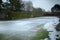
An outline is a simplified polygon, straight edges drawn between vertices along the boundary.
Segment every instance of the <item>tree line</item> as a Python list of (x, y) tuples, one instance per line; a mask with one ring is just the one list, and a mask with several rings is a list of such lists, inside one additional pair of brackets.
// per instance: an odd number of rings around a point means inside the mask
[(42, 12), (43, 12), (41, 8), (34, 8), (32, 2), (31, 1), (27, 1), (26, 4), (24, 1), (20, 0), (6, 0), (6, 2), (4, 2), (1, 0), (0, 1), (0, 20), (11, 20), (15, 19), (28, 18), (41, 16), (43, 15)]

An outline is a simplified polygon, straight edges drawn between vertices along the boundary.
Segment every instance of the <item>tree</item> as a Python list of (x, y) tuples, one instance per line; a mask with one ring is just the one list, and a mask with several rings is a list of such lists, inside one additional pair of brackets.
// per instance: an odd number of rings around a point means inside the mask
[(37, 16), (42, 16), (43, 14), (43, 12), (41, 8), (33, 8), (33, 11), (32, 11), (35, 17), (36, 16), (39, 17)]
[(51, 9), (52, 12), (60, 12), (60, 5), (59, 4), (55, 4)]
[(9, 0), (10, 3), (14, 11), (14, 8), (16, 10), (20, 10), (23, 5), (21, 0)]
[(31, 1), (29, 1), (25, 3), (25, 5), (24, 10), (27, 11), (32, 11), (33, 9), (33, 5)]
[(3, 0), (0, 0), (0, 12), (2, 8), (1, 9), (2, 1)]
[(41, 13), (42, 11), (42, 9), (40, 8), (34, 8), (33, 11), (37, 13)]
[(2, 2), (2, 0), (0, 0), (0, 5)]

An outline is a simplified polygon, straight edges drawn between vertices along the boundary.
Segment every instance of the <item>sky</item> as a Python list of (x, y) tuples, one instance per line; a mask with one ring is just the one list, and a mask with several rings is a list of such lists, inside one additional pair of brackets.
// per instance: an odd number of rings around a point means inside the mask
[[(38, 8), (38, 7), (44, 9), (46, 10), (44, 11), (51, 11), (51, 8), (56, 4), (60, 4), (60, 0), (22, 0), (25, 1), (32, 1), (33, 5), (33, 7)], [(6, 0), (2, 0), (4, 1)]]

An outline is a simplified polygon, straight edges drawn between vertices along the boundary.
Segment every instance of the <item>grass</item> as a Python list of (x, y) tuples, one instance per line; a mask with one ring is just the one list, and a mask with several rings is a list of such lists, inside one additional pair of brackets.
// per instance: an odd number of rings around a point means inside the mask
[(48, 31), (44, 29), (41, 29), (37, 31), (36, 34), (32, 39), (33, 40), (43, 40), (48, 37)]
[(0, 34), (0, 40), (21, 40), (21, 38), (16, 36), (5, 34)]

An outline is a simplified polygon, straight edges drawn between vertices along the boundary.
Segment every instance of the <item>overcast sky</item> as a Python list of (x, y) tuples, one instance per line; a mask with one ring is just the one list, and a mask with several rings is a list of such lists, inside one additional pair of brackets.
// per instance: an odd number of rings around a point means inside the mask
[[(46, 10), (46, 11), (50, 11), (51, 10), (51, 6), (52, 7), (56, 4), (60, 4), (60, 0), (23, 0), (26, 1), (32, 1), (34, 7), (37, 7), (35, 8), (39, 7)], [(4, 0), (4, 1), (5, 1), (6, 0)]]

